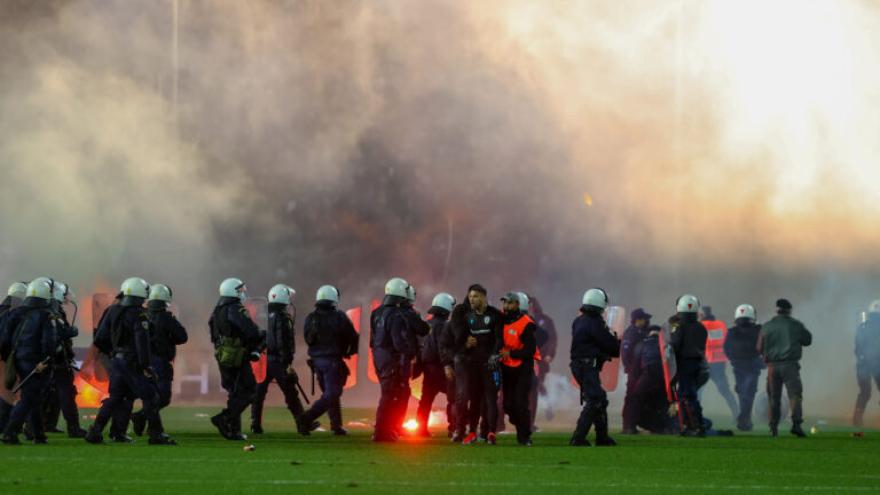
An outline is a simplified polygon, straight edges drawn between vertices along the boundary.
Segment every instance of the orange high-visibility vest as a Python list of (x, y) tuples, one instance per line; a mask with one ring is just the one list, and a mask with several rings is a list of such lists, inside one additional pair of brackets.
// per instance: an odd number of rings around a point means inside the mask
[[(504, 343), (503, 350), (509, 351), (522, 349), (524, 345), (521, 340), (521, 335), (529, 324), (535, 324), (530, 316), (524, 314), (517, 320), (512, 323), (504, 325), (503, 332), (503, 341)], [(522, 360), (512, 358), (508, 356), (500, 361), (507, 367), (518, 367), (522, 364)], [(534, 360), (540, 360), (540, 353), (536, 345)]]
[(723, 321), (713, 320), (715, 321), (701, 321), (707, 330), (708, 334), (706, 344), (706, 358), (708, 363), (715, 363), (726, 362), (727, 358), (724, 353), (723, 346), (727, 332), (727, 327)]

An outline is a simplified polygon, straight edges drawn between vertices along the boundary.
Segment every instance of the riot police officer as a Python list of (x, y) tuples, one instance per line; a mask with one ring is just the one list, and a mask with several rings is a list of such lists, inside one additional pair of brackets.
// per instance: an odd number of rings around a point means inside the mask
[(856, 372), (859, 391), (856, 402), (853, 415), (853, 425), (857, 427), (863, 426), (863, 418), (866, 406), (871, 396), (872, 378), (878, 388), (880, 388), (880, 299), (871, 303), (863, 323), (859, 325), (856, 334), (855, 342)]
[(228, 393), (226, 408), (210, 419), (223, 437), (232, 440), (243, 440), (247, 438), (241, 431), (241, 413), (253, 402), (256, 385), (254, 374), (249, 362), (259, 360), (265, 337), (250, 317), (243, 303), (246, 298), (246, 284), (238, 278), (228, 278), (221, 283), (219, 289), (220, 297), (209, 321), (211, 340), (215, 348), (215, 357), (218, 363), (221, 377), (221, 385)]
[(35, 443), (47, 443), (40, 412), (51, 377), (51, 359), (55, 355), (57, 343), (56, 321), (50, 306), (55, 284), (44, 279), (36, 279), (28, 285), (26, 295), (22, 305), (4, 315), (0, 329), (0, 356), (6, 363), (5, 385), (7, 389), (12, 389), (17, 377), (21, 382), (21, 398), (12, 409), (2, 437), (3, 444), (19, 444), (18, 436), (25, 421), (29, 420)]
[(282, 284), (277, 284), (270, 289), (267, 297), (269, 313), (266, 344), (267, 364), (265, 379), (257, 385), (255, 397), (251, 410), (251, 432), (258, 434), (263, 433), (262, 422), (263, 405), (271, 382), (275, 381), (283, 393), (286, 405), (293, 417), (296, 424), (300, 422), (304, 409), (297, 390), (298, 378), (293, 365), (295, 349), (294, 318), (288, 310), (292, 305), (293, 290), (289, 286)]
[[(9, 288), (7, 292), (7, 296), (0, 304), (0, 318), (9, 311), (19, 306), (26, 296), (27, 284), (23, 282), (14, 282)], [(14, 399), (10, 394), (6, 394), (0, 391), (0, 432), (4, 430), (13, 406)], [(0, 360), (0, 365), (5, 369), (5, 364)], [(3, 376), (3, 369), (0, 369), (0, 376)]]
[(381, 394), (376, 413), (376, 425), (372, 440), (379, 442), (393, 442), (398, 439), (403, 420), (401, 411), (405, 412), (406, 406), (402, 402), (410, 396), (409, 380), (411, 376), (412, 362), (417, 352), (416, 334), (409, 329), (406, 307), (408, 282), (400, 278), (392, 278), (386, 283), (383, 304), (371, 317), (370, 347), (373, 351), (375, 372), (379, 379)]
[(705, 359), (705, 351), (708, 332), (698, 318), (700, 303), (697, 297), (687, 294), (680, 297), (676, 303), (677, 314), (672, 320), (670, 344), (675, 354), (677, 366), (676, 380), (679, 405), (682, 409), (685, 426), (682, 435), (705, 437), (706, 432), (698, 392), (703, 374), (707, 378)]
[[(154, 284), (150, 289), (147, 305), (147, 314), (152, 326), (150, 337), (151, 359), (151, 366), (155, 374), (158, 394), (158, 410), (163, 409), (169, 405), (171, 401), (173, 376), (174, 376), (173, 361), (176, 355), (176, 347), (187, 342), (188, 336), (185, 328), (168, 308), (173, 296), (171, 288), (163, 284)], [(135, 434), (141, 437), (146, 427), (146, 413), (142, 410), (131, 415), (132, 426)]]
[(617, 444), (608, 434), (607, 395), (602, 387), (600, 373), (604, 363), (614, 357), (618, 357), (620, 353), (620, 340), (609, 329), (603, 315), (610, 302), (608, 295), (602, 288), (592, 288), (584, 293), (580, 314), (572, 323), (571, 371), (580, 388), (581, 398), (584, 405), (569, 443), (573, 446), (590, 446), (587, 436), (591, 427), (596, 426), (596, 445), (601, 446), (613, 446)]
[(145, 280), (135, 277), (122, 282), (121, 291), (124, 295), (113, 316), (102, 321), (95, 339), (96, 345), (107, 350), (113, 356), (110, 376), (109, 397), (103, 402), (85, 439), (88, 443), (101, 443), (103, 440), (102, 431), (116, 408), (123, 404), (126, 397), (134, 397), (142, 400), (144, 414), (149, 424), (149, 444), (154, 445), (175, 445), (175, 441), (165, 434), (159, 414), (156, 375), (151, 366), (150, 334), (152, 327), (143, 305), (149, 294), (149, 286)]
[(59, 414), (63, 414), (66, 423), (68, 436), (72, 438), (83, 438), (87, 432), (80, 427), (79, 412), (76, 402), (77, 390), (74, 384), (75, 376), (73, 343), (72, 339), (78, 335), (78, 328), (70, 323), (63, 305), (73, 300), (73, 295), (66, 284), (55, 281), (53, 298), (51, 306), (56, 318), (57, 324), (56, 328), (59, 340), (53, 360), (53, 374), (47, 399), (44, 403), (44, 418), (46, 432), (59, 432), (57, 425)]
[(329, 416), (331, 431), (338, 436), (344, 436), (348, 433), (343, 426), (340, 401), (344, 386), (349, 374), (349, 368), (343, 360), (349, 358), (358, 352), (359, 337), (346, 313), (336, 308), (339, 302), (339, 291), (334, 286), (324, 285), (317, 290), (316, 297), (315, 310), (305, 318), (304, 333), (312, 370), (317, 376), (322, 395), (303, 416), (298, 423), (298, 431), (304, 435), (316, 427), (318, 418), (326, 412)]
[(450, 315), (455, 305), (455, 298), (447, 293), (439, 293), (434, 298), (428, 313), (431, 317), (428, 321), (430, 328), (428, 335), (424, 337), (421, 348), (420, 371), (423, 377), (422, 388), (422, 393), (418, 406), (416, 415), (418, 426), (418, 436), (430, 437), (428, 429), (431, 409), (434, 400), (439, 393), (447, 394), (447, 410), (448, 427), (450, 435), (454, 432), (454, 390), (450, 385), (454, 378), (451, 367), (452, 363), (448, 355), (442, 347), (442, 338)]
[(739, 401), (739, 408), (737, 418), (737, 428), (741, 431), (751, 431), (753, 427), (752, 418), (752, 411), (759, 378), (764, 365), (760, 355), (757, 350), (758, 339), (761, 331), (761, 326), (756, 323), (756, 311), (753, 305), (743, 304), (736, 308), (734, 325), (729, 329), (724, 341), (723, 348), (725, 354), (732, 364), (735, 380), (735, 388)]

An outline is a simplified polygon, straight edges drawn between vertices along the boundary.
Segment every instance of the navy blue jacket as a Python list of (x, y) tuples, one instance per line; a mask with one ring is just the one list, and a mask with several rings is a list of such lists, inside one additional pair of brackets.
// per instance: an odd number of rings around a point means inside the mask
[(868, 313), (866, 321), (860, 325), (857, 330), (855, 342), (855, 354), (858, 360), (867, 362), (880, 364), (880, 313), (873, 313)]
[(708, 333), (704, 326), (698, 321), (696, 313), (679, 313), (673, 319), (671, 331), (670, 344), (674, 350), (677, 362), (685, 360), (704, 360), (706, 344)]
[(445, 328), (449, 319), (450, 313), (440, 308), (434, 308), (433, 306), (429, 312), (433, 317), (427, 322), (430, 328), (430, 330), (424, 340), (421, 352), (421, 362), (425, 365), (441, 366), (452, 365), (452, 356), (442, 348), (442, 339), (444, 335)]
[(740, 318), (735, 321), (735, 325), (728, 330), (723, 346), (724, 354), (731, 360), (754, 360), (760, 356), (757, 346), (761, 330), (761, 326), (745, 318)]
[(612, 334), (600, 312), (595, 310), (582, 308), (581, 315), (572, 322), (572, 339), (570, 356), (572, 361), (587, 359), (597, 359), (602, 362), (614, 357), (618, 357), (620, 353), (620, 341)]
[(625, 331), (622, 339), (621, 348), (621, 360), (626, 374), (639, 369), (637, 361), (638, 357), (634, 354), (637, 346), (646, 336), (646, 326), (642, 328), (638, 328), (634, 325), (630, 325)]
[(228, 337), (241, 339), (243, 345), (251, 352), (259, 352), (263, 340), (260, 330), (250, 317), (248, 312), (238, 297), (221, 297), (218, 302), (209, 320), (211, 340), (216, 349), (221, 343), (221, 337)]
[(33, 297), (29, 297), (24, 300), (23, 304), (5, 313), (0, 321), (0, 357), (7, 359), (15, 347), (15, 360), (23, 367), (29, 367), (54, 356), (58, 342), (56, 327), (51, 309), (47, 301)]
[(322, 357), (350, 357), (358, 352), (359, 336), (347, 315), (330, 302), (320, 302), (315, 305), (315, 310), (306, 316), (304, 326), (304, 337), (308, 347), (308, 355), (313, 358)]
[[(478, 314), (465, 302), (454, 307), (445, 341), (446, 348), (457, 358), (461, 360), (486, 363), (490, 356), (498, 354), (503, 346), (503, 313), (489, 305), (482, 314)], [(476, 347), (466, 348), (467, 337), (475, 337), (477, 341)]]
[(662, 360), (659, 343), (659, 335), (648, 335), (643, 339), (638, 347), (638, 352), (633, 363), (641, 373), (662, 373)]
[(148, 301), (148, 315), (149, 319), (152, 324), (151, 343), (151, 350), (155, 356), (159, 357), (168, 362), (172, 361), (176, 355), (176, 346), (184, 344), (188, 341), (188, 335), (185, 328), (170, 311), (167, 310), (167, 304), (163, 301)]
[(392, 303), (388, 302), (376, 310), (371, 317), (370, 348), (386, 350), (393, 356), (401, 357), (405, 360), (409, 360), (415, 357), (418, 351), (416, 337), (409, 327), (408, 318), (404, 309)]
[(294, 321), (290, 314), (285, 310), (285, 305), (281, 304), (269, 303), (269, 309), (267, 335), (266, 340), (267, 346), (266, 350), (268, 358), (275, 360), (287, 366), (289, 366), (293, 361), (295, 353), (295, 342)]
[(142, 300), (125, 297), (121, 303), (110, 307), (100, 324), (95, 337), (95, 343), (102, 351), (105, 347), (111, 356), (120, 355), (126, 359), (130, 364), (134, 364), (143, 369), (150, 366), (151, 356), (150, 341), (151, 325), (145, 309), (139, 304)]

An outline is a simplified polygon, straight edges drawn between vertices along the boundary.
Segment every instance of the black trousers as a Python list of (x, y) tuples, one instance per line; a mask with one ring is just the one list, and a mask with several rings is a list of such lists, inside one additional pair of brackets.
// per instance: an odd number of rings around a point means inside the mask
[(282, 391), (288, 409), (296, 420), (303, 414), (304, 410), (296, 385), (296, 378), (287, 373), (287, 365), (279, 360), (269, 357), (267, 363), (266, 379), (256, 385), (254, 400), (251, 409), (251, 420), (253, 425), (261, 425), (265, 399), (269, 389), (270, 384), (274, 381)]
[(498, 391), (487, 363), (480, 360), (455, 360), (456, 391), (455, 406), (456, 434), (463, 435), (467, 426), (477, 424), (482, 410), (487, 430), (485, 434), (497, 432), (498, 410), (497, 399)]
[(529, 397), (535, 378), (532, 362), (524, 362), (517, 367), (502, 366), (502, 382), (504, 402), (504, 409), (511, 423), (516, 427), (517, 441), (521, 444), (527, 443), (530, 439), (532, 430), (531, 415), (529, 408)]

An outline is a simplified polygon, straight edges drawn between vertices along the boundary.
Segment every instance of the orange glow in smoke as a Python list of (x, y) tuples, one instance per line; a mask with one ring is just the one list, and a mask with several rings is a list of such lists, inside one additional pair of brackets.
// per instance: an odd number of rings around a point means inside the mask
[(78, 395), (76, 397), (77, 406), (81, 408), (99, 408), (102, 400), (107, 397), (107, 395), (91, 385), (80, 377), (78, 375), (75, 380), (75, 385), (78, 391)]
[(419, 426), (418, 421), (414, 419), (410, 419), (405, 422), (403, 426), (407, 431), (411, 431), (412, 432), (417, 430)]

